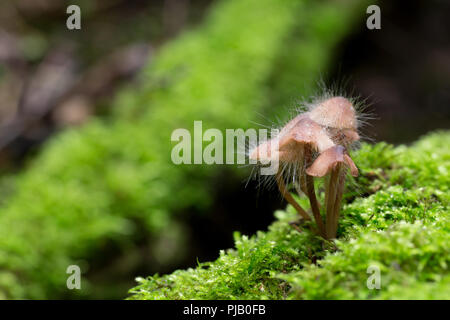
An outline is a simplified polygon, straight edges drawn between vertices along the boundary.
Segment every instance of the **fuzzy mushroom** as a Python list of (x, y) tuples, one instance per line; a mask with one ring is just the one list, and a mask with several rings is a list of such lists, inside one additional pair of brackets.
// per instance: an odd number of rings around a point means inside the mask
[(347, 99), (341, 96), (337, 96), (325, 100), (312, 108), (312, 109), (309, 113), (312, 120), (325, 127), (328, 127), (340, 129), (351, 129), (356, 131), (357, 127), (357, 120), (355, 110), (351, 102)]
[[(341, 96), (328, 97), (310, 106), (309, 112), (303, 113), (295, 117), (285, 125), (277, 136), (260, 144), (250, 152), (250, 159), (259, 161), (263, 163), (277, 161), (281, 164), (276, 175), (276, 180), (280, 191), (284, 198), (307, 220), (312, 218), (295, 200), (289, 192), (286, 181), (293, 185), (299, 194), (303, 193), (308, 197), (313, 215), (320, 233), (325, 238), (330, 239), (336, 237), (337, 224), (347, 169), (354, 176), (358, 176), (358, 169), (346, 151), (360, 138), (358, 131), (358, 121), (353, 101)], [(316, 197), (314, 183), (314, 177), (323, 177), (327, 178), (324, 208), (326, 205), (326, 225), (323, 224), (319, 204)]]
[(326, 131), (318, 124), (312, 120), (306, 115), (297, 122), (279, 141), (279, 156), (282, 161), (293, 163), (297, 162), (299, 167), (300, 185), (301, 190), (308, 196), (312, 212), (317, 224), (320, 234), (325, 236), (325, 227), (321, 218), (319, 205), (315, 193), (314, 181), (312, 177), (305, 174), (303, 167), (310, 165), (314, 152), (320, 152), (332, 148), (334, 145), (333, 141), (329, 138)]
[(293, 162), (305, 157), (305, 149), (309, 148), (313, 151), (323, 151), (333, 146), (334, 144), (332, 140), (328, 136), (326, 131), (318, 124), (305, 115), (304, 117), (297, 122), (289, 131), (280, 138), (279, 143), (280, 158), (287, 162)]
[(359, 140), (359, 135), (357, 131), (357, 118), (355, 110), (351, 101), (341, 96), (329, 98), (318, 104), (313, 106), (309, 113), (311, 119), (327, 129), (331, 138), (336, 144), (340, 144), (345, 146), (349, 146), (354, 142)]
[[(329, 149), (335, 145), (329, 137), (327, 131), (320, 125), (310, 119), (307, 113), (298, 116), (289, 122), (283, 127), (278, 136), (261, 144), (252, 151), (250, 155), (250, 159), (265, 160), (272, 160), (276, 157), (282, 163), (294, 165), (297, 169), (299, 180), (294, 182), (295, 186), (300, 185), (300, 189), (308, 196), (313, 214), (316, 221), (320, 235), (325, 236), (325, 227), (321, 218), (319, 205), (316, 196), (313, 178), (305, 174), (304, 168), (311, 164), (314, 153)], [(290, 195), (284, 182), (283, 175), (281, 171), (277, 174), (277, 183), (280, 191), (286, 200), (294, 206), (301, 215), (305, 218), (305, 212), (295, 201)]]
[(329, 138), (327, 132), (318, 124), (310, 119), (306, 113), (296, 117), (283, 127), (277, 137), (268, 140), (255, 147), (250, 153), (249, 159), (264, 161), (274, 160), (277, 155), (280, 162), (290, 163), (299, 162), (304, 158), (305, 152), (305, 147), (310, 147), (314, 151), (320, 152), (330, 148), (334, 145), (333, 141)]

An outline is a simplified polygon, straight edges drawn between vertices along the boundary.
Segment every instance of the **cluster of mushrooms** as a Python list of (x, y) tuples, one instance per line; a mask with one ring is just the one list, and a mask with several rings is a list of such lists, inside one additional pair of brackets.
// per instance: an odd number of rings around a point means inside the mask
[[(311, 105), (308, 112), (301, 113), (285, 125), (280, 131), (278, 135), (256, 146), (250, 153), (249, 158), (260, 162), (279, 161), (278, 171), (275, 176), (278, 187), (282, 195), (296, 210), (303, 219), (312, 221), (312, 218), (293, 197), (289, 191), (289, 186), (293, 187), (299, 195), (303, 192), (309, 199), (312, 215), (316, 223), (318, 234), (327, 240), (336, 238), (341, 203), (346, 175), (349, 169), (352, 176), (358, 176), (358, 170), (348, 153), (350, 146), (360, 139), (357, 130), (357, 119), (354, 107), (349, 99), (339, 96), (333, 96)], [(316, 196), (314, 177), (325, 177), (325, 197), (323, 206), (320, 206)], [(321, 209), (327, 215), (324, 222), (322, 218)]]

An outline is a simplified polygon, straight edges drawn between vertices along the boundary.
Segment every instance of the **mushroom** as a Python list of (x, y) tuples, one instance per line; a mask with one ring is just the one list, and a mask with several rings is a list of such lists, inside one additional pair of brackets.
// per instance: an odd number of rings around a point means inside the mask
[(323, 151), (333, 146), (334, 144), (332, 140), (328, 136), (326, 131), (318, 124), (309, 118), (306, 114), (291, 127), (288, 132), (282, 135), (279, 141), (279, 149), (281, 161), (290, 162), (294, 162), (305, 157), (305, 152), (308, 147), (311, 151)]
[(306, 114), (301, 119), (297, 121), (295, 125), (290, 128), (289, 132), (282, 137), (279, 142), (280, 161), (290, 162), (293, 163), (297, 162), (299, 169), (300, 185), (301, 189), (308, 197), (315, 221), (322, 236), (325, 236), (325, 227), (321, 218), (319, 206), (315, 192), (314, 181), (312, 177), (304, 174), (304, 167), (308, 166), (312, 161), (313, 152), (320, 152), (328, 149), (334, 146), (333, 142), (328, 136), (326, 131), (318, 124), (312, 120)]
[[(358, 176), (358, 169), (347, 152), (351, 145), (360, 139), (357, 129), (358, 125), (355, 109), (351, 100), (341, 96), (328, 97), (311, 106), (309, 112), (299, 114), (285, 125), (277, 136), (260, 144), (250, 152), (250, 159), (261, 161), (279, 161), (281, 165), (276, 174), (277, 185), (282, 195), (298, 212), (305, 220), (313, 219), (295, 200), (289, 192), (285, 182), (287, 176), (291, 174), (293, 185), (300, 196), (302, 192), (308, 197), (313, 217), (316, 222), (320, 235), (327, 239), (336, 238), (339, 214), (347, 169), (354, 176)], [(326, 214), (325, 225), (322, 219), (319, 204), (316, 196), (314, 182), (314, 177), (324, 177), (327, 176), (324, 205)], [(291, 173), (297, 171), (298, 177)]]
[(354, 107), (351, 101), (341, 96), (337, 96), (325, 100), (317, 105), (315, 105), (309, 113), (311, 119), (329, 130), (332, 140), (337, 144), (341, 144), (347, 146), (356, 141), (359, 140), (359, 136), (357, 132), (357, 119)]
[(300, 114), (290, 121), (282, 128), (277, 136), (271, 139), (265, 141), (260, 144), (254, 148), (250, 153), (249, 158), (261, 162), (267, 162), (272, 161), (279, 160), (283, 162), (287, 162), (288, 158), (281, 159), (279, 158), (280, 154), (279, 149), (281, 139), (290, 133), (291, 130), (298, 122), (306, 116), (304, 114)]
[(347, 99), (341, 96), (338, 96), (327, 99), (316, 106), (309, 112), (311, 119), (321, 125), (327, 127), (342, 129), (349, 129), (356, 130), (357, 126), (356, 116), (355, 111), (351, 102)]
[(307, 113), (296, 117), (283, 127), (277, 137), (268, 140), (255, 147), (250, 153), (249, 159), (257, 160), (261, 162), (275, 160), (277, 155), (280, 162), (289, 163), (293, 163), (301, 161), (305, 155), (305, 148), (310, 148), (311, 150), (320, 152), (330, 148), (335, 144), (329, 137), (326, 131), (318, 124), (309, 118)]
[[(352, 175), (357, 176), (359, 171), (346, 151), (349, 146), (360, 138), (357, 129), (357, 120), (355, 110), (351, 101), (341, 96), (336, 96), (324, 100), (312, 107), (310, 111), (297, 116), (286, 124), (281, 130), (278, 136), (260, 144), (250, 153), (250, 158), (260, 161), (278, 161), (286, 165), (293, 165), (299, 174), (298, 181), (294, 181), (294, 185), (300, 195), (301, 191), (308, 197), (313, 215), (320, 233), (324, 237), (330, 239), (336, 237), (337, 223), (345, 180), (345, 168), (349, 168)], [(322, 177), (329, 175), (325, 196), (326, 214), (326, 222), (324, 226), (321, 216), (319, 204), (315, 192), (314, 177)], [(283, 177), (283, 170), (279, 169), (276, 178), (279, 190), (285, 199), (306, 219), (310, 219), (308, 214), (294, 199), (289, 192)], [(313, 156), (318, 153), (320, 154), (313, 162)]]
[(336, 236), (340, 207), (344, 187), (345, 177), (344, 167), (348, 167), (352, 176), (358, 176), (358, 170), (353, 161), (347, 153), (345, 147), (338, 145), (330, 148), (321, 153), (310, 167), (305, 171), (309, 176), (316, 177), (321, 177), (330, 174), (325, 196), (326, 200), (326, 237), (329, 239), (335, 238)]
[[(316, 197), (313, 178), (305, 174), (304, 168), (308, 166), (312, 161), (313, 153), (329, 149), (334, 145), (333, 141), (329, 138), (326, 130), (321, 126), (309, 118), (307, 113), (298, 116), (289, 122), (283, 127), (278, 136), (259, 145), (250, 153), (250, 158), (261, 161), (266, 160), (274, 160), (276, 155), (281, 163), (288, 164), (293, 164), (298, 168), (299, 176), (299, 184), (302, 191), (308, 196), (315, 221), (316, 220), (320, 235), (325, 236), (325, 227), (321, 217), (319, 205)], [(306, 212), (291, 196), (284, 182), (282, 170), (277, 173), (276, 178), (279, 190), (286, 200), (296, 208), (300, 215), (306, 219), (310, 219)]]

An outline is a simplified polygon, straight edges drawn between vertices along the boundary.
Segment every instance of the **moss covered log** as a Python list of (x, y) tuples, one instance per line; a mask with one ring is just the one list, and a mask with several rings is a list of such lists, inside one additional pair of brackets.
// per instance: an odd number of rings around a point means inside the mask
[[(421, 139), (410, 147), (402, 146), (396, 147), (383, 143), (374, 145), (364, 144), (360, 150), (353, 155), (361, 174), (347, 189), (337, 241), (328, 242), (313, 234), (304, 227), (300, 233), (288, 224), (296, 218), (295, 210), (291, 207), (275, 213), (277, 219), (266, 232), (259, 232), (252, 237), (235, 233), (235, 248), (221, 252), (217, 261), (200, 263), (195, 269), (179, 270), (172, 274), (138, 279), (139, 285), (131, 290), (131, 299), (450, 299), (450, 248), (450, 213), (449, 209), (450, 193), (450, 132), (436, 132)], [(371, 273), (369, 267), (376, 267), (380, 272), (380, 289), (368, 289), (367, 282)]]
[[(142, 84), (137, 88), (129, 88), (118, 96), (112, 114), (108, 119), (94, 120), (80, 129), (67, 131), (50, 140), (24, 173), (3, 184), (0, 212), (0, 298), (53, 298), (74, 295), (81, 297), (92, 296), (92, 290), (101, 290), (100, 285), (92, 286), (84, 279), (82, 290), (69, 292), (66, 287), (66, 268), (73, 264), (81, 265), (83, 272), (92, 271), (91, 261), (111, 243), (124, 252), (132, 252), (138, 233), (143, 231), (156, 237), (164, 235), (182, 247), (184, 233), (171, 217), (189, 206), (205, 211), (211, 200), (208, 196), (208, 181), (219, 168), (204, 166), (174, 166), (170, 160), (170, 134), (176, 128), (191, 128), (194, 120), (203, 120), (204, 127), (227, 128), (248, 127), (257, 112), (266, 113), (276, 105), (282, 105), (300, 94), (306, 94), (330, 60), (330, 50), (351, 28), (353, 23), (364, 14), (363, 3), (358, 1), (334, 2), (259, 0), (219, 1), (199, 28), (185, 33), (160, 51), (141, 76)], [(114, 283), (105, 291), (114, 292)], [(181, 253), (173, 250), (173, 257)]]

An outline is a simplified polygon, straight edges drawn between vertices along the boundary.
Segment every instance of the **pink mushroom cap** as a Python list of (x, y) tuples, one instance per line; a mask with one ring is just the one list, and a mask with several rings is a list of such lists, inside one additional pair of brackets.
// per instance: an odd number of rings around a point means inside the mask
[(356, 131), (357, 125), (357, 120), (355, 110), (351, 102), (347, 99), (341, 96), (337, 96), (328, 99), (320, 103), (314, 107), (312, 109), (309, 113), (312, 120), (323, 126), (328, 127), (342, 129), (351, 129)]
[(352, 159), (350, 157), (346, 152), (346, 150), (343, 146), (337, 145), (326, 150), (320, 154), (309, 168), (307, 168), (306, 173), (311, 176), (322, 177), (328, 174), (336, 165), (340, 163), (344, 164), (350, 168), (350, 172), (354, 177), (358, 176), (358, 170)]

